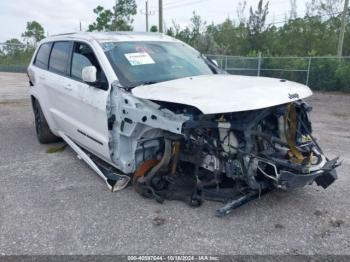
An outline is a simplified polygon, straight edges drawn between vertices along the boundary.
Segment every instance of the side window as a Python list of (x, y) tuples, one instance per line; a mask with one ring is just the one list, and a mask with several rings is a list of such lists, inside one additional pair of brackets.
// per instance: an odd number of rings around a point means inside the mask
[(67, 71), (69, 56), (70, 56), (71, 44), (70, 42), (55, 42), (52, 49), (50, 58), (49, 63), (49, 70), (56, 73), (66, 75)]
[(89, 66), (95, 66), (97, 70), (97, 79), (101, 81), (101, 80), (106, 81), (106, 79), (103, 72), (93, 51), (90, 46), (84, 43), (81, 43), (77, 42), (74, 44), (73, 51), (71, 69), (71, 77), (81, 81), (82, 79), (82, 71), (84, 67)]
[(48, 69), (49, 57), (52, 45), (52, 43), (45, 43), (41, 45), (36, 56), (34, 63), (37, 67), (44, 69)]

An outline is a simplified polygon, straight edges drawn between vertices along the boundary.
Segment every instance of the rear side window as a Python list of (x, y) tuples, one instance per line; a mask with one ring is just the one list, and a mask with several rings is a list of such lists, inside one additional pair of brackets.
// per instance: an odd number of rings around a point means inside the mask
[(48, 69), (49, 57), (52, 45), (52, 43), (45, 43), (41, 45), (35, 59), (34, 64), (35, 65), (40, 68), (44, 69)]
[(67, 71), (68, 63), (69, 58), (71, 49), (71, 42), (55, 42), (52, 49), (50, 58), (49, 63), (49, 70), (56, 73), (66, 75)]

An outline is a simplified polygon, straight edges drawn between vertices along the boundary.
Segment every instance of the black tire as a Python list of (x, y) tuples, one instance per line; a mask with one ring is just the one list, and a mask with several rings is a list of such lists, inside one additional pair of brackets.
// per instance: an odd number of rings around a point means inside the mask
[(54, 135), (51, 131), (43, 113), (39, 103), (35, 100), (33, 99), (32, 101), (35, 120), (35, 124), (37, 137), (38, 141), (42, 144), (46, 144), (50, 143), (59, 142), (60, 138)]

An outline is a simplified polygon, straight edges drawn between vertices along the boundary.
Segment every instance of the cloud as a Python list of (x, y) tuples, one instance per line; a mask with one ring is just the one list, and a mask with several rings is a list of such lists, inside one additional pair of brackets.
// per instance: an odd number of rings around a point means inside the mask
[(44, 20), (57, 20), (77, 17), (77, 16), (81, 17), (83, 16), (88, 17), (87, 13), (91, 13), (91, 11), (85, 3), (90, 1), (82, 1), (60, 0), (51, 1), (33, 0), (20, 0), (8, 2), (8, 9), (11, 14), (15, 16), (24, 17), (33, 17)]
[[(22, 32), (25, 30), (26, 22), (35, 20), (42, 24), (45, 30), (51, 34), (55, 34), (75, 31), (79, 31), (79, 22), (81, 21), (83, 25), (83, 29), (87, 29), (87, 26), (95, 20), (95, 15), (92, 10), (99, 4), (107, 8), (111, 8), (116, 0), (57, 0), (53, 1), (47, 0), (0, 0), (0, 22), (1, 26), (0, 35), (0, 42), (16, 37), (19, 38)], [(187, 26), (194, 10), (205, 20), (209, 23), (213, 22), (218, 23), (224, 21), (228, 15), (233, 19), (235, 16), (235, 9), (239, 1), (225, 0), (212, 0), (192, 5), (184, 6), (180, 8), (169, 8), (171, 2), (175, 2), (178, 0), (164, 0), (165, 5), (164, 14), (165, 22), (168, 27), (172, 25), (173, 18), (182, 28)], [(135, 17), (134, 25), (135, 31), (141, 31), (145, 30), (145, 16), (139, 11), (144, 10), (145, 0), (136, 0), (138, 5), (138, 13)], [(280, 15), (289, 11), (289, 1), (281, 2), (278, 3), (270, 0), (270, 20), (274, 14)], [(154, 15), (150, 16), (150, 25), (158, 25), (158, 14), (157, 12), (158, 0), (149, 0), (149, 5), (152, 11), (155, 11)], [(252, 5), (256, 7), (259, 0), (247, 0), (248, 6)], [(302, 10), (303, 3), (307, 0), (298, 0), (298, 7)]]
[[(79, 30), (79, 24), (80, 20), (86, 26), (95, 19), (95, 15), (93, 14), (93, 10), (96, 6), (96, 1), (90, 0), (57, 0), (53, 1), (33, 0), (19, 0), (15, 1), (1, 1), (0, 6), (0, 24), (8, 24), (10, 28), (4, 28), (0, 35), (0, 41), (14, 37), (19, 37), (21, 33), (25, 30), (26, 22), (35, 20), (44, 26), (45, 30), (51, 34), (75, 31)], [(100, 1), (100, 4), (107, 7), (113, 4), (113, 1), (109, 0)]]

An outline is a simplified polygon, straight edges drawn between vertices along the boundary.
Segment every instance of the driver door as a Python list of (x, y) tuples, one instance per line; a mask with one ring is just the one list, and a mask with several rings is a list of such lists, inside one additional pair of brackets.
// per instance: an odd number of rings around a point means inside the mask
[(92, 48), (89, 44), (82, 42), (74, 42), (73, 45), (69, 70), (70, 85), (66, 87), (67, 100), (59, 111), (66, 112), (66, 121), (68, 124), (65, 129), (68, 135), (76, 142), (98, 156), (110, 162), (110, 155), (108, 143), (109, 137), (108, 124), (106, 110), (107, 101), (109, 92), (95, 87), (85, 83), (82, 79), (82, 71), (85, 66), (95, 66), (97, 70), (97, 80), (108, 86), (108, 82), (101, 66)]

